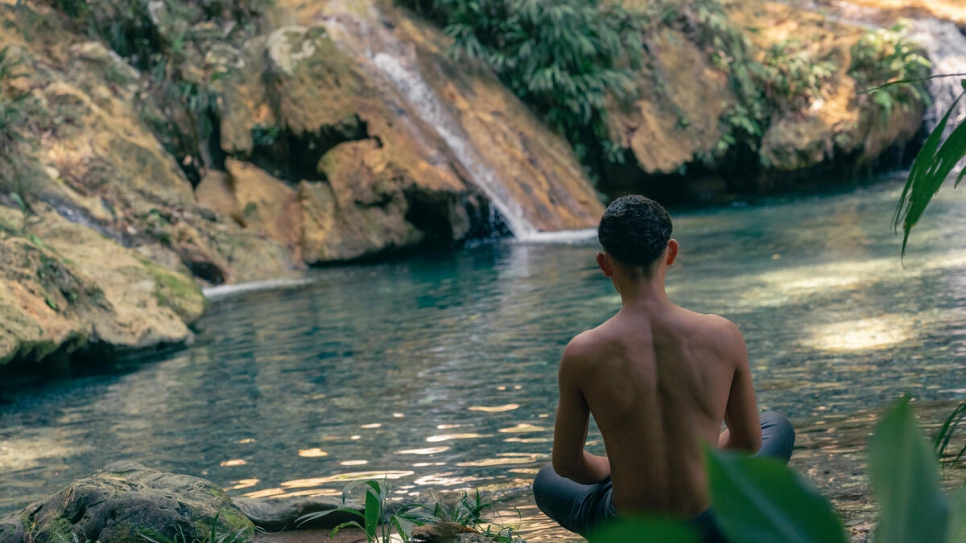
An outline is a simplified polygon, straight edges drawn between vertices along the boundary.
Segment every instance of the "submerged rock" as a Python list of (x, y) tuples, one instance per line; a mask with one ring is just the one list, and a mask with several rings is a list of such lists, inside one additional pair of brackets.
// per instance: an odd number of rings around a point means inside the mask
[(0, 519), (0, 543), (54, 543), (78, 541), (97, 541), (101, 543), (127, 543), (142, 540), (142, 536), (161, 536), (174, 540), (176, 536), (185, 541), (208, 541), (212, 524), (217, 517), (217, 534), (253, 533), (254, 526), (234, 505), (226, 493), (210, 482), (190, 476), (162, 473), (132, 462), (117, 462), (91, 477), (77, 481), (47, 499), (29, 506), (18, 513)]

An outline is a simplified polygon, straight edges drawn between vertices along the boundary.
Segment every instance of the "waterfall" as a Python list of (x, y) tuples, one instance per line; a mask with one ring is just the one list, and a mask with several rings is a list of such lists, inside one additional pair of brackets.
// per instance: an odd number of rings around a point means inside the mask
[[(931, 18), (913, 19), (910, 37), (924, 48), (932, 65), (931, 75), (956, 74), (966, 74), (966, 37), (954, 23)], [(860, 6), (841, 0), (835, 0), (827, 7), (812, 1), (803, 3), (791, 2), (787, 3), (813, 10), (832, 8), (825, 14), (830, 20), (870, 28), (879, 28), (882, 12), (875, 8)], [(960, 81), (965, 77), (943, 77), (930, 80), (927, 88), (934, 100), (923, 117), (927, 128), (930, 132), (934, 129), (956, 99), (964, 91)], [(945, 135), (949, 134), (955, 126), (966, 120), (966, 99), (964, 99), (950, 116)]]
[(357, 28), (351, 29), (336, 18), (326, 18), (324, 23), (330, 34), (339, 46), (349, 48), (351, 52), (362, 56), (368, 60), (402, 97), (413, 112), (440, 136), (469, 175), (472, 183), (482, 191), (503, 218), (512, 234), (519, 239), (527, 239), (539, 233), (525, 216), (521, 207), (514, 202), (492, 168), (488, 166), (469, 140), (462, 127), (434, 90), (423, 78), (416, 64), (414, 47), (399, 40), (380, 22), (379, 13), (370, 2), (365, 18), (353, 17), (352, 21)]
[[(932, 19), (921, 19), (914, 21), (912, 38), (919, 42), (927, 51), (932, 64), (932, 75), (951, 74), (966, 74), (966, 38), (954, 23)], [(929, 90), (934, 102), (927, 112), (925, 119), (928, 130), (933, 130), (958, 96), (964, 92), (961, 82), (965, 77), (945, 77), (929, 80)], [(954, 127), (966, 120), (966, 100), (961, 100), (950, 117), (945, 134), (947, 137)]]

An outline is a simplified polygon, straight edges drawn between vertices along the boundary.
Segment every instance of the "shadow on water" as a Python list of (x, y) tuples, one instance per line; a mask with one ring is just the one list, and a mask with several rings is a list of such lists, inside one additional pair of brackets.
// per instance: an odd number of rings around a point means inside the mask
[[(219, 299), (197, 326), (197, 340), (187, 349), (126, 371), (0, 392), (6, 403), (0, 403), (0, 512), (11, 511), (115, 460), (137, 460), (153, 468), (208, 477), (236, 496), (262, 497), (338, 495), (348, 480), (387, 476), (399, 497), (477, 487), (502, 497), (524, 517), (529, 540), (564, 540), (536, 512), (526, 490), (531, 478), (549, 458), (556, 393), (556, 363), (570, 337), (609, 318), (619, 307), (619, 298), (595, 268), (593, 241), (569, 244), (492, 243), (377, 264), (315, 270), (310, 284)], [(935, 426), (947, 406), (966, 397), (966, 314), (966, 239), (959, 234), (966, 223), (964, 191), (942, 194), (916, 232), (903, 269), (898, 258), (899, 243), (887, 225), (898, 193), (893, 183), (831, 196), (802, 197), (739, 208), (717, 208), (676, 214), (675, 229), (683, 251), (668, 280), (671, 299), (696, 311), (719, 313), (737, 322), (746, 337), (761, 406), (788, 413), (801, 435), (792, 465), (814, 482), (849, 515), (869, 515), (863, 448), (877, 413), (904, 392), (912, 393), (924, 407), (923, 420)], [(603, 452), (598, 433), (591, 431), (590, 450)]]

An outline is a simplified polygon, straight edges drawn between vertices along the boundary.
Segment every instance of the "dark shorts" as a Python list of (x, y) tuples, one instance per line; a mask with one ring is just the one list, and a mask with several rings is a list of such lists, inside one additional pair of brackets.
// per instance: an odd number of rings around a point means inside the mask
[[(617, 517), (612, 501), (612, 488), (610, 478), (592, 485), (583, 485), (558, 475), (548, 464), (542, 468), (534, 480), (533, 489), (536, 504), (549, 517), (568, 530), (585, 536), (599, 527), (606, 521)], [(765, 456), (779, 459), (787, 463), (791, 456), (795, 439), (795, 432), (788, 420), (778, 413), (767, 411), (760, 414), (762, 433), (762, 446), (756, 456)], [(710, 509), (687, 522), (700, 533), (704, 543), (726, 543), (724, 537)]]

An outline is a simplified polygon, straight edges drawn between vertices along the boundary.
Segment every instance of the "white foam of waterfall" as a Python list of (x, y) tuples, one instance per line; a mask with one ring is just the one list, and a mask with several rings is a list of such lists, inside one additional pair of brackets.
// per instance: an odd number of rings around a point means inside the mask
[[(957, 74), (966, 74), (966, 38), (956, 25), (950, 22), (928, 18), (915, 20), (912, 27), (913, 31), (912, 37), (926, 49), (932, 64), (932, 75)], [(931, 132), (959, 95), (963, 93), (961, 82), (965, 77), (939, 77), (929, 80), (929, 91), (935, 101), (927, 113), (925, 119), (927, 127)], [(946, 131), (946, 136), (956, 126), (966, 120), (966, 101), (961, 100), (951, 115)]]
[(446, 143), (463, 166), (469, 173), (473, 181), (484, 193), (505, 219), (510, 230), (517, 238), (524, 238), (532, 235), (538, 231), (526, 218), (521, 207), (514, 202), (492, 168), (486, 165), (449, 111), (440, 101), (436, 93), (425, 81), (418, 70), (412, 67), (412, 62), (407, 58), (386, 52), (378, 52), (372, 58), (374, 65), (382, 71), (422, 120), (431, 126)]
[(317, 280), (309, 277), (301, 279), (285, 279), (261, 281), (219, 286), (204, 288), (202, 293), (210, 300), (214, 300), (229, 297), (248, 292), (272, 290), (277, 290), (289, 288), (294, 288), (310, 284)]
[(526, 238), (538, 232), (526, 217), (522, 208), (513, 199), (494, 171), (479, 154), (454, 116), (442, 102), (433, 88), (425, 81), (416, 65), (415, 52), (412, 46), (397, 39), (380, 21), (379, 14), (374, 5), (368, 4), (365, 18), (353, 17), (351, 29), (336, 18), (325, 19), (325, 24), (337, 44), (367, 58), (401, 96), (420, 119), (432, 128), (443, 140), (471, 178), (471, 182), (480, 189), (504, 219), (511, 233), (518, 238)]
[(552, 232), (535, 232), (528, 236), (516, 239), (517, 243), (534, 244), (578, 244), (597, 239), (597, 228), (589, 228), (587, 229), (558, 231)]

